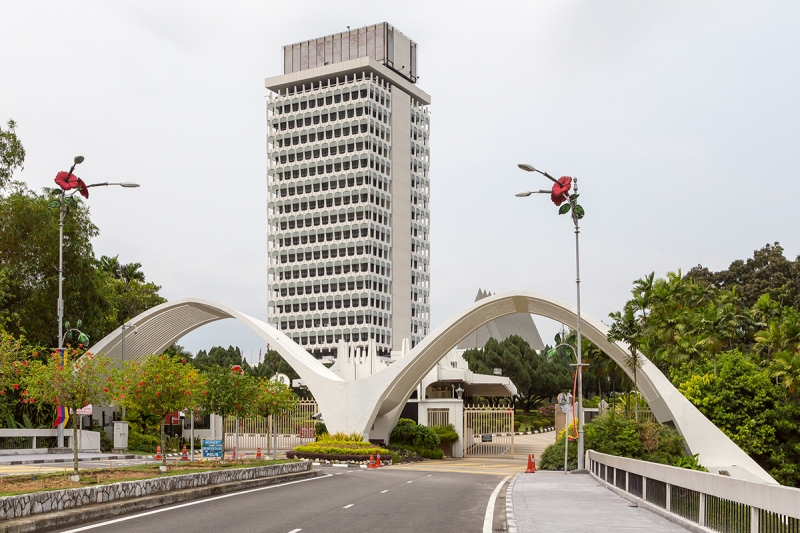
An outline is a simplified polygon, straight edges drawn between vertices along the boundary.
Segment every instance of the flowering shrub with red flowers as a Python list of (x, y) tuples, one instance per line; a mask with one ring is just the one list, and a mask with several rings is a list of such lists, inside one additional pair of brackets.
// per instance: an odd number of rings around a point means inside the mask
[(138, 413), (143, 417), (156, 416), (161, 420), (161, 446), (165, 449), (164, 420), (167, 414), (184, 409), (194, 410), (204, 390), (205, 380), (196, 369), (177, 356), (151, 355), (142, 362), (127, 362), (122, 369), (116, 370), (108, 380), (106, 385), (110, 391), (112, 401), (116, 404)]
[[(21, 380), (14, 388), (22, 388), (23, 403), (32, 404), (40, 401), (66, 407), (73, 411), (89, 404), (107, 405), (111, 402), (106, 383), (110, 371), (109, 360), (104, 356), (99, 356), (76, 349), (67, 349), (67, 363), (62, 365), (62, 358), (56, 349), (48, 358), (35, 358), (30, 362), (19, 363), (25, 369), (21, 374)], [(74, 455), (74, 473), (78, 474), (77, 453), (77, 445), (78, 417), (71, 416), (73, 431)]]

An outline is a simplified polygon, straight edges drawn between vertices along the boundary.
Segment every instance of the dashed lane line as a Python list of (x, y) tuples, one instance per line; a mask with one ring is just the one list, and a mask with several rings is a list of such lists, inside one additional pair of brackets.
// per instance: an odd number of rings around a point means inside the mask
[(326, 474), (321, 476), (294, 481), (246, 490), (193, 501), (179, 505), (171, 506), (154, 510), (98, 523), (69, 530), (64, 531), (61, 533), (77, 533), (105, 526), (159, 513), (172, 511), (178, 509), (195, 505), (206, 503), (211, 501), (240, 496), (244, 494), (274, 489), (290, 485), (328, 478), (333, 474)]
[(381, 493), (385, 493), (388, 492), (388, 489), (381, 491)]
[(343, 507), (343, 509), (347, 509), (354, 506), (354, 504), (350, 503), (352, 504), (349, 504)]

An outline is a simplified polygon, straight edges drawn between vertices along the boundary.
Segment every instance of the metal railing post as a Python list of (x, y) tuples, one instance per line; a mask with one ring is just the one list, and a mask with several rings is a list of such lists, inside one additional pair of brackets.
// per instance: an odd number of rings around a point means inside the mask
[(701, 492), (699, 495), (700, 496), (699, 501), (699, 509), (698, 522), (700, 526), (706, 526), (706, 494)]
[(751, 516), (750, 533), (759, 533), (760, 527), (760, 513), (758, 508), (751, 506), (750, 511)]
[(625, 491), (628, 492), (629, 492), (629, 487), (630, 473), (627, 471), (625, 471)]
[(642, 477), (642, 499), (646, 501), (647, 501), (647, 479), (643, 474)]
[(666, 510), (669, 512), (671, 511), (671, 486), (669, 483), (665, 483), (666, 490), (665, 505)]

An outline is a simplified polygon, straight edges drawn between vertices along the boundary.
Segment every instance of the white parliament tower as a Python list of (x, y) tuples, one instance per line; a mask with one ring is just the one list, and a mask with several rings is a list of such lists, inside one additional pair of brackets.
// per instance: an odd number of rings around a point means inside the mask
[(270, 93), (267, 108), (268, 134), (268, 321), (318, 358), (336, 355), (338, 345), (367, 349), (386, 356), (418, 343), (430, 330), (429, 164), (430, 96), (418, 88), (417, 44), (387, 22), (284, 46), (282, 75), (265, 80)]

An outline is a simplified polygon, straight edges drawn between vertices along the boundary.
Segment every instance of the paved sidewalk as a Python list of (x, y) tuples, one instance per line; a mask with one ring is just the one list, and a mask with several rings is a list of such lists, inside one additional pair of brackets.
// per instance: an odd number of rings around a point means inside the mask
[(619, 533), (683, 533), (687, 530), (645, 509), (638, 507), (604, 487), (589, 474), (569, 474), (540, 471), (534, 474), (522, 474), (516, 477), (510, 489), (511, 497), (511, 510), (516, 527), (509, 521), (509, 533), (562, 533), (567, 530), (588, 533), (610, 532)]

